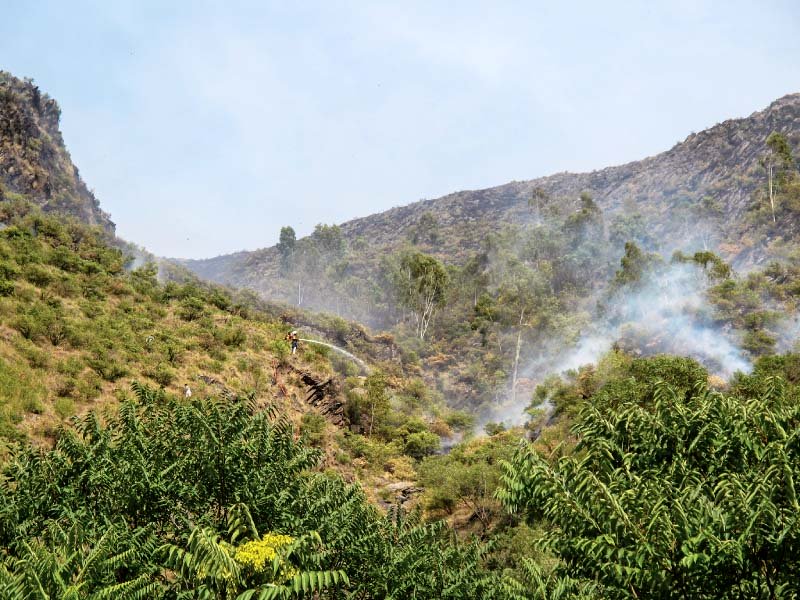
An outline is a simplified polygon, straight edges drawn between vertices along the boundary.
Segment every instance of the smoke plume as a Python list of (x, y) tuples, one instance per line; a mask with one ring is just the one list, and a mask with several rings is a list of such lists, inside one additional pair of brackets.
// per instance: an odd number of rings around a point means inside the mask
[[(702, 269), (693, 264), (671, 264), (650, 275), (634, 289), (624, 288), (602, 302), (603, 307), (573, 345), (566, 348), (555, 344), (523, 369), (524, 376), (537, 382), (543, 381), (548, 375), (565, 373), (596, 362), (615, 345), (633, 354), (644, 356), (665, 353), (692, 357), (705, 366), (710, 373), (728, 379), (737, 371), (748, 372), (751, 368), (750, 362), (731, 332), (727, 332), (715, 322), (712, 309), (706, 298), (708, 281)], [(518, 397), (516, 405), (499, 407), (490, 420), (499, 420), (509, 424), (522, 424), (525, 420), (525, 410), (531, 398)]]

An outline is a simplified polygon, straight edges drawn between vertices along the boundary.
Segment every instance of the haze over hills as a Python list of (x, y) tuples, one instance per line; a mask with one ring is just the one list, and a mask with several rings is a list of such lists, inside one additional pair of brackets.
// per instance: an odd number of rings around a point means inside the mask
[[(800, 94), (782, 98), (760, 113), (713, 127), (650, 159), (585, 174), (561, 174), (422, 202), (335, 226), (322, 225), (301, 241), (285, 226), (278, 247), (188, 264), (208, 278), (257, 289), (276, 304), (187, 275), (163, 278), (152, 258), (115, 238), (113, 225), (79, 177), (58, 132), (58, 106), (31, 83), (1, 74), (0, 93), (0, 597), (175, 598), (247, 598), (519, 600), (681, 597), (706, 599), (795, 597), (800, 539), (795, 483), (800, 477), (800, 170), (792, 148), (800, 141)], [(343, 316), (387, 329), (377, 336)]]
[[(782, 133), (795, 145), (800, 139), (800, 93), (782, 97), (764, 109), (745, 118), (729, 120), (689, 136), (668, 151), (639, 161), (587, 173), (561, 173), (526, 181), (516, 181), (488, 189), (456, 192), (437, 199), (421, 201), (344, 223), (340, 230), (350, 244), (362, 242), (362, 260), (351, 261), (349, 268), (358, 273), (375, 264), (375, 259), (402, 246), (412, 237), (423, 215), (427, 213), (436, 218), (439, 240), (428, 249), (438, 258), (456, 264), (463, 263), (472, 251), (478, 249), (489, 233), (507, 225), (529, 223), (534, 217), (529, 201), (534, 189), (542, 189), (549, 197), (573, 205), (581, 192), (589, 192), (608, 218), (621, 213), (640, 213), (644, 218), (649, 232), (663, 252), (693, 246), (718, 250), (724, 258), (743, 265), (761, 262), (769, 253), (770, 236), (759, 239), (746, 235), (730, 237), (753, 204), (753, 192), (762, 183), (763, 175), (758, 173), (760, 158), (765, 150), (765, 140), (773, 130)], [(241, 252), (203, 260), (186, 260), (182, 263), (202, 277), (222, 283), (254, 289), (268, 297), (289, 300), (279, 274), (280, 257), (276, 246), (249, 252)], [(791, 224), (781, 233), (784, 237), (797, 235), (797, 224)], [(714, 211), (703, 211), (702, 199), (711, 199)]]
[[(793, 148), (800, 139), (800, 94), (790, 94), (745, 118), (729, 120), (690, 136), (666, 152), (633, 163), (580, 174), (564, 173), (426, 200), (334, 226), (319, 225), (311, 236), (298, 240), (285, 228), (279, 246), (182, 264), (203, 278), (237, 287), (248, 287), (269, 299), (329, 313), (392, 332), (426, 377), (453, 405), (481, 414), (482, 418), (521, 423), (532, 391), (551, 374), (594, 364), (613, 347), (638, 355), (671, 354), (690, 356), (724, 379), (749, 368), (761, 354), (793, 347), (796, 295), (785, 291), (797, 258), (800, 225)], [(425, 282), (436, 272), (436, 261), (442, 261), (443, 290), (438, 300), (416, 305)], [(776, 196), (769, 202), (767, 163), (772, 164)]]

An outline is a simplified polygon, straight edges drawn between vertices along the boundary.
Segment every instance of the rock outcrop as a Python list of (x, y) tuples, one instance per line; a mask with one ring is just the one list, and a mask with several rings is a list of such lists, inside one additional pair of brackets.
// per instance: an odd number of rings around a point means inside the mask
[(20, 80), (0, 70), (0, 201), (7, 201), (22, 197), (39, 205), (43, 210), (71, 216), (84, 223), (100, 226), (110, 234), (114, 233), (115, 227), (108, 214), (101, 210), (98, 201), (83, 181), (66, 148), (59, 128), (60, 110), (57, 102), (45, 94), (30, 80)]

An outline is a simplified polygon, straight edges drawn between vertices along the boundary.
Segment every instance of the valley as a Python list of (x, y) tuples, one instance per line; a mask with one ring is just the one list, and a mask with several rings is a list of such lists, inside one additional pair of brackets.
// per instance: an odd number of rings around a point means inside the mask
[(59, 105), (33, 83), (0, 71), (0, 595), (4, 598), (477, 598), (513, 600), (666, 597), (703, 598), (793, 598), (800, 536), (794, 488), (800, 462), (800, 228), (800, 94), (785, 95), (762, 110), (691, 135), (666, 152), (637, 162), (583, 174), (565, 173), (422, 201), (338, 225), (320, 224), (304, 239), (285, 223), (277, 246), (203, 260), (162, 259), (115, 235), (115, 226), (73, 166), (58, 127)]

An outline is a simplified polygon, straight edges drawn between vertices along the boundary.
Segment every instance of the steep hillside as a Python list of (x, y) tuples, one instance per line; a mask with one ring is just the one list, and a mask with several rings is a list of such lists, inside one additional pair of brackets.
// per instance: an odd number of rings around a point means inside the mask
[(318, 225), (312, 235), (299, 240), (285, 226), (278, 247), (184, 263), (203, 278), (253, 289), (268, 298), (334, 314), (390, 331), (397, 341), (404, 367), (416, 370), (454, 406), (483, 414), (483, 418), (524, 419), (521, 407), (548, 374), (591, 364), (613, 346), (641, 356), (665, 353), (693, 356), (716, 375), (727, 378), (738, 370), (747, 371), (756, 357), (794, 347), (798, 298), (790, 280), (800, 267), (800, 171), (792, 149), (800, 140), (800, 94), (787, 96), (747, 118), (727, 121), (690, 137), (665, 153), (637, 162), (584, 174), (563, 174), (421, 202), (336, 226)]
[[(57, 108), (30, 84), (6, 78), (15, 91), (5, 91), (3, 197), (0, 203), (0, 598), (304, 598), (542, 600), (546, 598), (760, 598), (795, 597), (800, 539), (795, 488), (800, 466), (800, 284), (800, 171), (793, 155), (798, 97), (788, 97), (749, 119), (723, 124), (653, 159), (592, 174), (559, 176), (451, 196), (338, 226), (320, 226), (304, 241), (285, 228), (278, 248), (209, 262), (219, 279), (253, 276), (261, 291), (300, 305), (300, 309), (208, 282), (113, 237), (113, 226), (80, 181), (57, 135)], [(341, 316), (360, 314), (392, 330), (377, 335)], [(758, 159), (770, 152), (770, 196), (766, 198)], [(290, 350), (287, 331), (299, 329), (299, 347)], [(740, 273), (708, 247), (750, 269)], [(306, 307), (328, 308), (333, 314), (311, 313)]]
[[(150, 263), (129, 271), (130, 258), (108, 244), (109, 236), (96, 228), (44, 214), (27, 202), (16, 201), (0, 204), (0, 328), (0, 463), (14, 440), (26, 440), (39, 445), (51, 445), (74, 418), (93, 410), (113, 414), (142, 384), (160, 388), (163, 398), (182, 399), (188, 387), (194, 400), (247, 398), (259, 411), (268, 406), (294, 427), (297, 435), (322, 452), (322, 465), (342, 473), (347, 479), (364, 481), (373, 500), (391, 502), (416, 479), (415, 462), (439, 450), (440, 440), (471, 428), (472, 421), (447, 409), (441, 399), (403, 371), (390, 336), (371, 337), (363, 328), (337, 319), (314, 317), (298, 311), (287, 313), (246, 294), (239, 294), (189, 278), (160, 284), (156, 264)], [(295, 355), (283, 337), (295, 327), (303, 339)]]
[(114, 225), (107, 214), (100, 209), (98, 201), (82, 180), (67, 151), (59, 129), (60, 109), (56, 101), (43, 92), (30, 80), (20, 80), (5, 72), (0, 70), (0, 201), (24, 197), (38, 205), (45, 211), (71, 215), (88, 224), (100, 226), (108, 232), (113, 233)]
[[(414, 462), (438, 449), (441, 439), (472, 426), (470, 421), (446, 408), (440, 397), (428, 391), (404, 368), (392, 336), (373, 336), (358, 324), (265, 302), (252, 294), (236, 292), (200, 280), (183, 267), (155, 258), (145, 250), (115, 237), (113, 225), (81, 180), (65, 149), (58, 127), (59, 106), (30, 83), (0, 72), (0, 332), (0, 459), (12, 440), (26, 440), (50, 445), (72, 418), (96, 409), (114, 412), (132, 393), (133, 384), (159, 386), (167, 398), (181, 398), (188, 386), (195, 398), (252, 398), (260, 408), (270, 405), (291, 423), (308, 443), (323, 450), (325, 466), (336, 468), (348, 478), (369, 481), (374, 499), (394, 499), (394, 491), (377, 496), (384, 486), (415, 477)], [(304, 339), (294, 355), (284, 337), (288, 329), (298, 329)]]
[[(533, 180), (513, 182), (489, 189), (457, 192), (438, 199), (419, 202), (341, 224), (341, 231), (348, 242), (359, 247), (359, 258), (350, 261), (349, 268), (356, 273), (371, 269), (382, 254), (397, 249), (415, 237), (427, 215), (432, 216), (437, 226), (436, 242), (425, 244), (432, 254), (449, 263), (462, 264), (492, 231), (496, 231), (504, 225), (526, 223), (537, 217), (530, 201), (534, 190), (541, 190), (549, 197), (574, 207), (580, 192), (589, 192), (608, 218), (623, 213), (638, 213), (644, 216), (649, 233), (668, 251), (689, 245), (718, 249), (725, 259), (749, 264), (763, 260), (769, 240), (744, 235), (731, 244), (729, 233), (739, 225), (753, 204), (753, 193), (764, 182), (758, 163), (765, 150), (765, 140), (772, 131), (782, 132), (795, 146), (800, 139), (800, 93), (780, 98), (765, 109), (746, 118), (729, 120), (701, 132), (692, 134), (668, 151), (639, 161), (588, 173), (561, 173)], [(279, 251), (273, 247), (251, 252), (242, 252), (210, 259), (185, 261), (186, 265), (200, 276), (211, 280), (257, 290), (271, 297), (291, 298), (276, 284), (280, 262)], [(702, 199), (713, 206), (714, 211), (704, 210)]]

